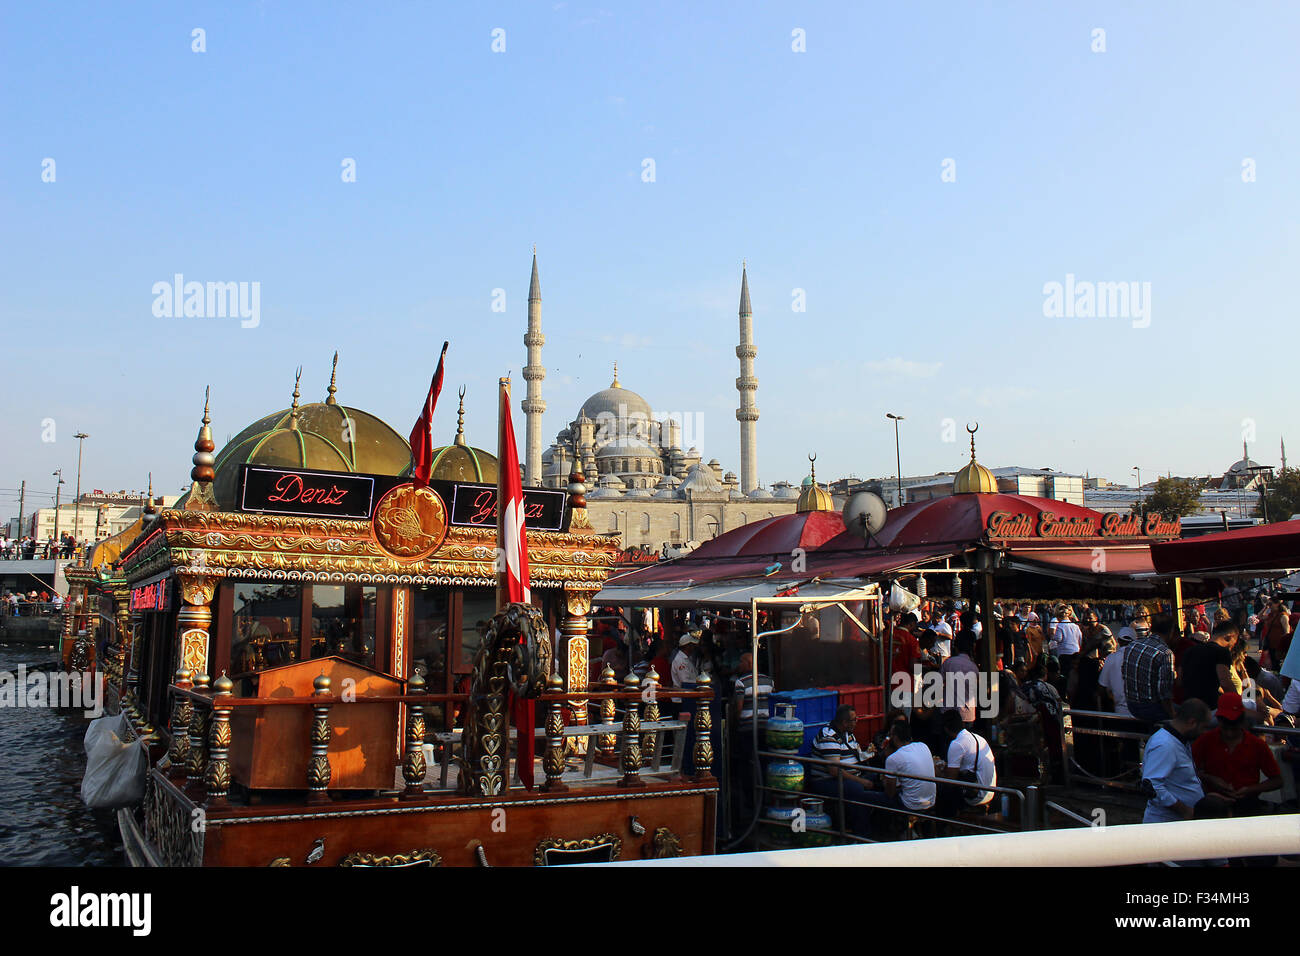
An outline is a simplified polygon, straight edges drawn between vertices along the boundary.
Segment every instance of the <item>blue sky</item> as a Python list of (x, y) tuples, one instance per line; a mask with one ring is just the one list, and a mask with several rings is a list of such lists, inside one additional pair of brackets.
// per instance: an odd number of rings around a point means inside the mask
[[(0, 385), (1, 503), (23, 478), (39, 493), (76, 470), (76, 430), (87, 431), (84, 487), (182, 487), (207, 383), (218, 441), (288, 400), (299, 364), (307, 398), (323, 397), (333, 350), (340, 350), (340, 398), (409, 431), (444, 337), (451, 340), (447, 384), (434, 433), (454, 434), (456, 386), (468, 385), (467, 433), (475, 445), (495, 443), (495, 379), (512, 371), (520, 399), (529, 256), (537, 243), (543, 288), (548, 442), (620, 365), (620, 379), (658, 409), (699, 416), (702, 452), (738, 472), (736, 316), (741, 258), (748, 258), (755, 320), (760, 479), (799, 479), (816, 451), (819, 479), (894, 473), (891, 411), (901, 415), (905, 473), (959, 468), (967, 453), (962, 423), (978, 419), (980, 460), (1107, 475), (1222, 472), (1240, 453), (1243, 429), (1253, 429), (1252, 456), (1271, 464), (1292, 423), (1297, 199), (1300, 6), (1290, 3), (618, 4), (384, 4), (10, 5), (0, 34), (0, 225), (5, 374)], [(260, 321), (154, 317), (152, 285), (180, 273), (190, 280), (260, 282)], [(1150, 326), (1125, 318), (1045, 318), (1043, 285), (1075, 280), (1150, 283)], [(191, 52), (193, 28), (205, 30), (206, 53)], [(806, 31), (806, 53), (792, 51), (792, 30)], [(493, 29), (505, 29), (505, 53), (491, 51)], [(346, 158), (356, 160), (356, 183), (340, 179)], [(505, 289), (507, 312), (491, 311), (496, 288)], [(655, 182), (642, 182), (643, 159), (655, 160)], [(944, 159), (955, 161), (956, 181), (940, 180)], [(1092, 52), (1094, 29), (1105, 29), (1105, 52)], [(44, 159), (55, 160), (55, 182), (42, 182)]]

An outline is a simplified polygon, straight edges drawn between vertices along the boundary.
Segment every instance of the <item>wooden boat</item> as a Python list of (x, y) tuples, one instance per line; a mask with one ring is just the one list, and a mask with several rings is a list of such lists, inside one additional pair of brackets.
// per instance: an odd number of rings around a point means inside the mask
[[(333, 379), (325, 402), (292, 407), (251, 424), (215, 457), (207, 405), (195, 447), (191, 491), (173, 508), (149, 514), (112, 564), (74, 577), (81, 602), (106, 601), (120, 625), (101, 666), (111, 694), (151, 752), (143, 805), (118, 813), (128, 854), (133, 863), (175, 866), (537, 865), (713, 853), (717, 791), (712, 769), (710, 690), (673, 691), (673, 698), (699, 702), (691, 721), (661, 719), (653, 674), (615, 686), (611, 671), (592, 674), (587, 637), (590, 604), (620, 552), (619, 537), (595, 533), (587, 518), (582, 474), (573, 474), (568, 491), (525, 490), (532, 602), (496, 609), (492, 597), (498, 571), (494, 487), (485, 481), (438, 479), (418, 495), (408, 479), (410, 447), (381, 420), (335, 403)], [(529, 740), (542, 741), (537, 787), (522, 783), (534, 775)], [(532, 705), (544, 713), (544, 730), (528, 717)]]

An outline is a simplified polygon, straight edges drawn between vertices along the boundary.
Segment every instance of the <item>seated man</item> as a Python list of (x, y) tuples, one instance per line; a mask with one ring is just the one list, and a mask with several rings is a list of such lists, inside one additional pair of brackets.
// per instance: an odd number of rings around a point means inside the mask
[[(947, 710), (942, 714), (943, 728), (949, 739), (946, 767), (938, 775), (948, 778), (991, 787), (997, 785), (996, 763), (987, 740), (963, 726), (961, 715), (956, 710)], [(995, 794), (992, 790), (983, 791), (960, 786), (946, 786), (939, 789), (939, 804), (941, 815), (954, 816), (964, 808), (983, 807), (991, 803)]]
[(828, 767), (818, 764), (809, 764), (809, 786), (811, 791), (829, 799), (833, 818), (842, 787), (845, 828), (863, 838), (869, 836), (871, 807), (860, 804), (885, 805), (888, 801), (886, 795), (879, 790), (871, 777), (862, 774), (866, 759), (854, 735), (857, 717), (852, 705), (840, 705), (834, 719), (820, 731), (812, 746), (812, 757), (822, 760), (838, 762), (838, 766)]
[(1205, 703), (1197, 698), (1191, 698), (1176, 706), (1174, 719), (1154, 733), (1147, 742), (1142, 765), (1142, 788), (1149, 798), (1143, 818), (1144, 823), (1165, 822), (1226, 815), (1226, 806), (1220, 797), (1206, 797), (1191, 750), (1192, 744), (1205, 730), (1211, 719), (1211, 713)]
[(1243, 701), (1237, 693), (1225, 693), (1220, 695), (1215, 715), (1219, 725), (1198, 737), (1191, 747), (1196, 767), (1208, 791), (1221, 796), (1229, 805), (1232, 816), (1258, 815), (1265, 812), (1259, 794), (1282, 788), (1281, 770), (1272, 752), (1265, 742), (1247, 729)]
[[(920, 776), (933, 777), (935, 773), (934, 759), (928, 747), (923, 743), (912, 739), (911, 727), (906, 721), (896, 720), (890, 731), (891, 752), (884, 763), (887, 771)], [(910, 777), (884, 777), (882, 781), (886, 793), (894, 806), (911, 811), (922, 812), (931, 810), (935, 806), (937, 785), (933, 780), (914, 779)]]

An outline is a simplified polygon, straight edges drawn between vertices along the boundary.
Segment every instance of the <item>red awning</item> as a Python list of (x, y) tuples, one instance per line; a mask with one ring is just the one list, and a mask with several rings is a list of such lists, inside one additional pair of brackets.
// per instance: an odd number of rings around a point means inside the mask
[(1256, 526), (1152, 545), (1151, 550), (1155, 569), (1162, 574), (1220, 574), (1249, 571), (1290, 571), (1300, 569), (1300, 521), (1287, 521), (1268, 525)]
[(1094, 576), (1100, 580), (1108, 576), (1130, 577), (1137, 574), (1151, 574), (1155, 571), (1148, 546), (1126, 548), (1097, 546), (1093, 548), (1085, 547), (1059, 548), (1029, 548), (1008, 550), (1007, 558), (1013, 566), (1022, 567), (1026, 570), (1075, 576)]

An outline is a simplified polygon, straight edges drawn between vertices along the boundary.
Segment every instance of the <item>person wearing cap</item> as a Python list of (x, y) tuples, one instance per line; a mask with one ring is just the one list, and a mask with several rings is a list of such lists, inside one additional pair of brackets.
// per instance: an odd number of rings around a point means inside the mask
[(684, 689), (693, 689), (698, 681), (699, 648), (702, 631), (697, 629), (688, 631), (679, 638), (678, 649), (671, 663), (671, 678), (673, 686)]
[(1211, 721), (1211, 712), (1202, 700), (1192, 698), (1177, 706), (1172, 720), (1152, 734), (1146, 745), (1142, 763), (1142, 790), (1148, 797), (1143, 823), (1167, 822), (1222, 815), (1224, 808), (1221, 800), (1216, 807), (1215, 801), (1208, 802), (1191, 750), (1194, 742), (1205, 730)]
[(1218, 726), (1198, 737), (1191, 747), (1195, 764), (1208, 791), (1219, 796), (1230, 804), (1233, 816), (1259, 815), (1264, 812), (1260, 794), (1282, 788), (1281, 770), (1271, 750), (1261, 738), (1247, 729), (1245, 708), (1241, 696), (1235, 693), (1222, 693), (1219, 698), (1215, 714)]

